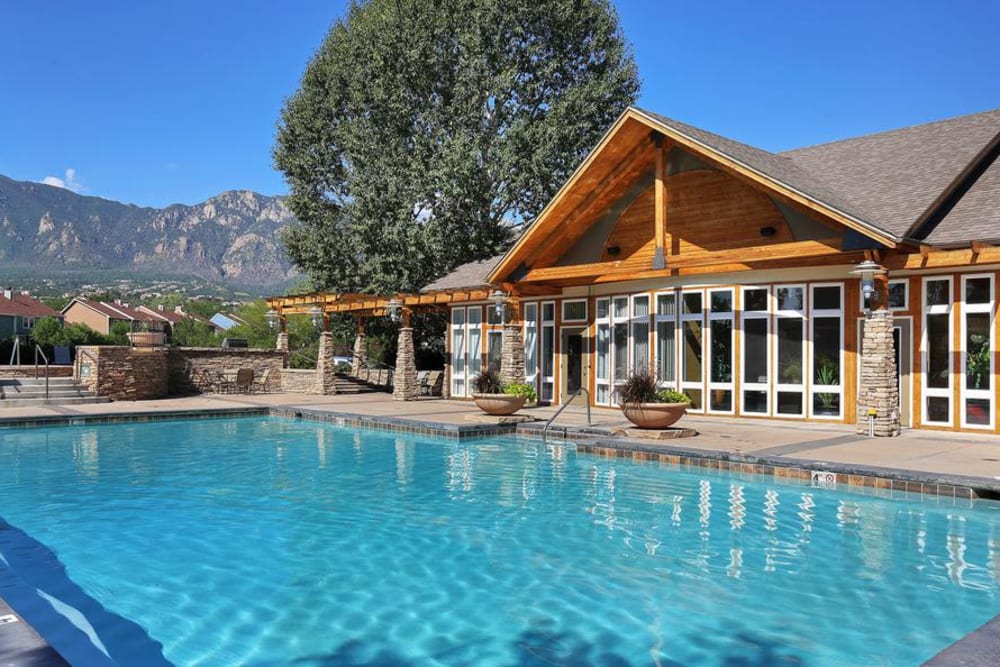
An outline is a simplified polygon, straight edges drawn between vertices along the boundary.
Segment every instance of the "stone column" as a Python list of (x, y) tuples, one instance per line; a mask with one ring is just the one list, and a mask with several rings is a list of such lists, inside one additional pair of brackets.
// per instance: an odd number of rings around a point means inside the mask
[(874, 414), (874, 435), (879, 436), (896, 436), (900, 434), (899, 397), (897, 383), (898, 377), (893, 346), (893, 321), (891, 313), (885, 308), (869, 312), (864, 319), (860, 378), (857, 408), (857, 434), (868, 434), (869, 414)]
[(324, 330), (320, 335), (319, 346), (313, 393), (321, 395), (332, 395), (336, 393), (335, 365), (332, 333)]
[(367, 348), (365, 328), (365, 320), (362, 318), (358, 318), (356, 324), (356, 336), (353, 350), (352, 375), (359, 376), (362, 369), (366, 363), (367, 353)]
[(289, 338), (287, 332), (281, 331), (277, 335), (276, 349), (282, 351), (289, 352)]
[(393, 399), (399, 401), (405, 401), (416, 400), (419, 395), (419, 388), (416, 370), (412, 327), (404, 326), (399, 329), (397, 348), (397, 355), (395, 372), (393, 380)]
[(500, 374), (504, 382), (510, 384), (520, 384), (525, 382), (525, 363), (524, 358), (525, 352), (521, 326), (520, 322), (509, 322), (504, 325), (502, 335), (501, 365)]

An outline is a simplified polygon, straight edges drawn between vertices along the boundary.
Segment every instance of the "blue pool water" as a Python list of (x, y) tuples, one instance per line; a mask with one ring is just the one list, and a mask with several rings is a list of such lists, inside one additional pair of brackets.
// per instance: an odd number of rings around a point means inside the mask
[[(56, 641), (95, 645), (122, 664), (155, 664), (158, 654), (179, 665), (916, 665), (1000, 612), (1000, 504), (982, 501), (960, 507), (933, 501), (895, 501), (578, 454), (571, 446), (508, 438), (456, 443), (291, 420), (256, 418), (0, 431), (0, 518), (18, 530), (0, 530), (2, 596), (27, 604), (9, 581), (17, 575), (54, 598), (80, 631), (63, 631)], [(31, 608), (44, 632), (59, 634), (39, 612), (48, 602)], [(66, 569), (34, 567), (48, 558)]]

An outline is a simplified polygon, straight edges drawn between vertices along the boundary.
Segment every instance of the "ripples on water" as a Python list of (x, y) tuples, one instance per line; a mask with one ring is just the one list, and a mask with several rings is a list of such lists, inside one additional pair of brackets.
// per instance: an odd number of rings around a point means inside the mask
[[(987, 502), (889, 501), (858, 495), (577, 454), (572, 446), (511, 439), (456, 443), (278, 419), (242, 419), (5, 431), (0, 434), (0, 515), (56, 553), (73, 580), (110, 610), (141, 625), (177, 665), (695, 665), (915, 665), (1000, 612), (998, 504)], [(93, 622), (114, 657), (117, 631), (111, 619)]]

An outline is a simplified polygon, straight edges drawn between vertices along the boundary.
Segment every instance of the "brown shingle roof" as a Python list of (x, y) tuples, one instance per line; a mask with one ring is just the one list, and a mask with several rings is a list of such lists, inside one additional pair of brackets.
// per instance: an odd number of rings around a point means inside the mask
[(61, 314), (38, 300), (28, 295), (19, 293), (12, 292), (10, 299), (6, 298), (3, 292), (0, 292), (0, 315), (5, 315), (34, 318), (41, 317), (61, 317)]
[[(78, 297), (74, 301), (78, 302), (113, 320), (126, 321), (162, 322), (164, 319), (140, 311), (121, 304), (111, 304)], [(69, 307), (72, 303), (65, 308), (70, 308)]]
[(1000, 109), (789, 151), (781, 154), (828, 184), (868, 213), (871, 222), (899, 237), (904, 236), (929, 208), (983, 151), (1000, 132)]
[(467, 263), (459, 266), (451, 272), (422, 288), (422, 292), (441, 290), (472, 288), (480, 288), (488, 285), (487, 277), (503, 256), (499, 255), (492, 258)]
[(943, 218), (925, 239), (928, 243), (938, 246), (949, 246), (966, 245), (971, 241), (979, 241), (1000, 243), (1000, 159), (997, 159), (988, 167), (948, 213)]

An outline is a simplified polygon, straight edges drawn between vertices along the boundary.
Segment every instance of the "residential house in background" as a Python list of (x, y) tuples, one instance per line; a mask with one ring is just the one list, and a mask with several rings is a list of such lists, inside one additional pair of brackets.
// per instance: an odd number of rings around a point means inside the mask
[(62, 319), (61, 313), (47, 306), (40, 301), (32, 297), (26, 292), (18, 292), (7, 287), (0, 294), (0, 340), (6, 340), (15, 335), (24, 337), (30, 333), (36, 320), (43, 317), (51, 317)]
[(132, 308), (118, 300), (112, 303), (101, 302), (77, 297), (63, 308), (62, 313), (66, 323), (76, 323), (83, 324), (104, 335), (109, 335), (114, 324), (120, 322), (127, 323), (132, 331), (141, 330), (157, 332), (165, 332), (170, 321), (152, 313)]
[(173, 326), (186, 319), (197, 321), (210, 327), (217, 332), (222, 330), (213, 322), (200, 316), (190, 313), (185, 312), (182, 306), (177, 306), (172, 310), (160, 305), (155, 309), (143, 305), (135, 309), (141, 312), (153, 317), (159, 318), (165, 321), (169, 327), (168, 334), (172, 330)]

